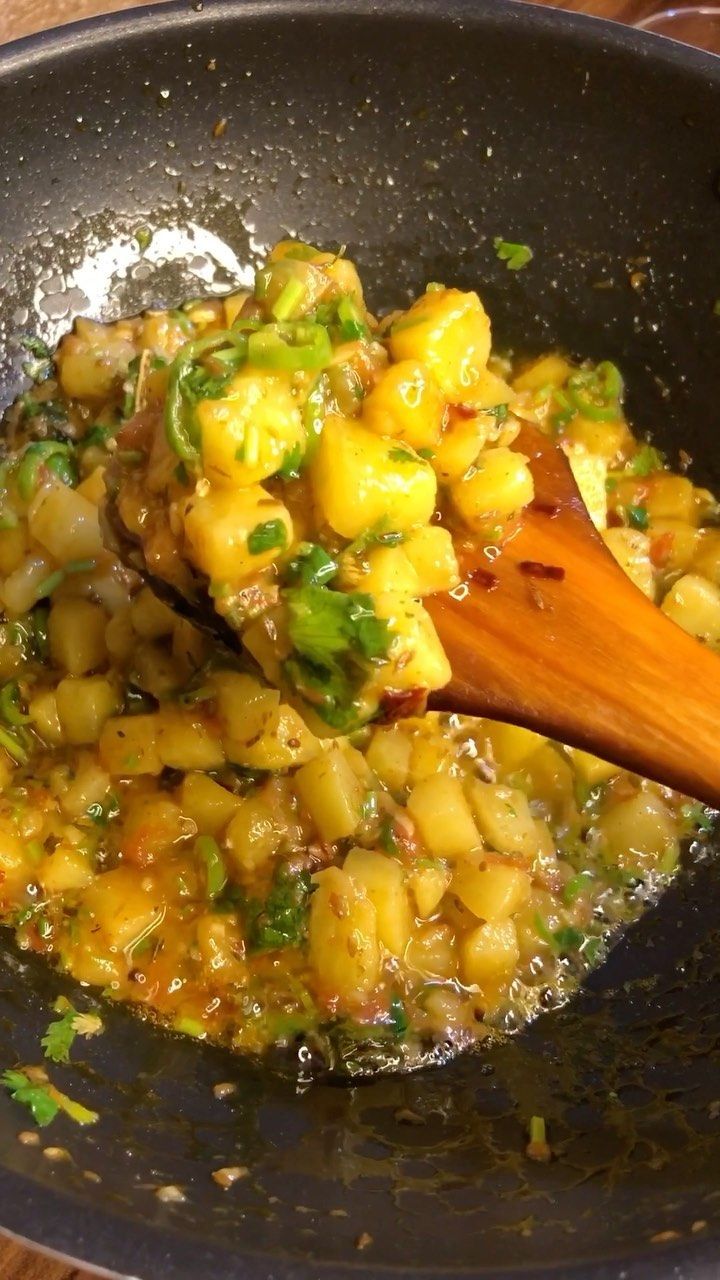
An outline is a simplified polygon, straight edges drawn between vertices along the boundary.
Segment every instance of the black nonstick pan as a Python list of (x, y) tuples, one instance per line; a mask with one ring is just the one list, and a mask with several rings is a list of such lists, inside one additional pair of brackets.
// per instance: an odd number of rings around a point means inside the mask
[[(20, 390), (22, 356), (14, 336), (31, 330), (53, 341), (79, 313), (108, 317), (228, 285), (264, 244), (289, 231), (325, 245), (348, 244), (380, 310), (432, 278), (481, 289), (499, 342), (530, 353), (554, 346), (621, 363), (629, 384), (631, 414), (675, 459), (680, 446), (695, 457), (694, 474), (720, 484), (720, 320), (713, 307), (720, 294), (720, 59), (601, 22), (497, 0), (207, 0), (136, 11), (21, 42), (0, 53), (0, 384), (4, 404)], [(60, 1118), (35, 1147), (16, 1138), (28, 1121), (4, 1092), (0, 1098), (0, 1226), (114, 1273), (152, 1280), (312, 1280), (322, 1277), (576, 1277), (585, 1280), (707, 1280), (720, 1274), (720, 880), (713, 857), (688, 851), (680, 881), (625, 939), (577, 1000), (500, 1047), (417, 1075), (344, 1086), (262, 1068), (142, 1024), (119, 1008), (107, 1009), (105, 1035), (87, 1043), (81, 1065), (57, 1069), (57, 1082), (101, 1112), (99, 1125), (85, 1131)], [(1, 936), (0, 941), (0, 1069), (36, 1060), (51, 1001), (68, 986)], [(531, 244), (535, 259), (523, 273), (509, 273), (492, 252), (494, 235)], [(545, 1116), (555, 1159), (535, 1164), (524, 1155), (528, 1118)], [(249, 1172), (224, 1192), (210, 1173), (230, 1165)], [(155, 231), (150, 250), (138, 253), (140, 227)], [(42, 1150), (51, 1143), (69, 1155), (53, 1162)], [(628, 281), (639, 270), (646, 278), (640, 293)]]

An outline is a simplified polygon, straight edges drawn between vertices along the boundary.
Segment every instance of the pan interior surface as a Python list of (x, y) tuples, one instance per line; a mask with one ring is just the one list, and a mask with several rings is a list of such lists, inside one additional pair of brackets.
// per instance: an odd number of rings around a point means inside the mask
[[(143, 10), (27, 41), (0, 54), (2, 237), (0, 248), (0, 387), (5, 405), (22, 389), (20, 334), (39, 333), (52, 344), (79, 313), (104, 319), (230, 286), (274, 239), (289, 233), (326, 246), (345, 243), (371, 285), (369, 302), (380, 311), (432, 279), (478, 289), (495, 321), (495, 343), (530, 354), (554, 347), (620, 364), (629, 384), (631, 416), (676, 460), (681, 447), (695, 457), (694, 474), (712, 486), (720, 484), (720, 450), (711, 433), (720, 389), (717, 246), (720, 229), (720, 63), (705, 55), (605, 24), (495, 0), (446, 3), (237, 2)], [(711, 856), (689, 852), (679, 881), (620, 944), (577, 1001), (504, 1044), (430, 1072), (343, 1088), (277, 1073), (145, 1026), (118, 1007), (105, 1010), (106, 1033), (84, 1046), (77, 1067), (52, 1069), (58, 1085), (100, 1112), (100, 1123), (85, 1131), (60, 1118), (35, 1147), (16, 1141), (28, 1121), (4, 1092), (0, 1098), (0, 1222), (5, 1228), (123, 1275), (181, 1280), (199, 1277), (314, 1277), (318, 1274), (639, 1277), (716, 1275), (720, 1234), (719, 938), (720, 891)], [(0, 939), (0, 1068), (37, 1062), (52, 1000), (62, 989), (83, 1009), (87, 997), (11, 946)], [(555, 1159), (542, 1165), (526, 1159), (527, 1124), (533, 1114), (545, 1117)], [(494, 235), (532, 246), (533, 264), (510, 274), (492, 251)], [(228, 1166), (248, 1172), (223, 1193), (210, 1174)], [(71, 1160), (55, 1164), (41, 1153), (45, 1145), (66, 1147)], [(160, 1186), (181, 1189), (173, 1201), (157, 1199)]]

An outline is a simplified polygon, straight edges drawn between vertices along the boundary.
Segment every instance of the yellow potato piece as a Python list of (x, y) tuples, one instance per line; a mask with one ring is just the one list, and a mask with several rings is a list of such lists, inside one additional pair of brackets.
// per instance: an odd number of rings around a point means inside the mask
[(392, 636), (388, 660), (378, 668), (378, 680), (382, 687), (400, 691), (417, 688), (432, 690), (444, 687), (451, 679), (451, 668), (429, 614), (418, 601), (391, 592), (373, 597), (376, 616), (387, 620)]
[(504, 519), (514, 514), (531, 502), (534, 496), (534, 483), (526, 456), (503, 446), (484, 450), (477, 459), (471, 472), (451, 487), (452, 500), (462, 519), (473, 529), (482, 530), (495, 519)]
[(330, 415), (325, 423), (310, 470), (314, 496), (322, 517), (336, 532), (349, 539), (376, 528), (403, 532), (429, 522), (434, 510), (437, 484), (432, 467), (407, 446), (382, 437), (349, 419)]
[(375, 988), (380, 978), (381, 950), (378, 936), (376, 911), (367, 893), (347, 872), (337, 867), (330, 867), (312, 877), (317, 887), (311, 898), (309, 930), (309, 957), (322, 993), (329, 998), (339, 998), (342, 1003), (351, 1007), (362, 1002)]
[(668, 593), (661, 606), (664, 613), (686, 631), (714, 649), (720, 649), (720, 587), (696, 574), (686, 574), (677, 581)]
[(332, 842), (352, 836), (359, 825), (364, 789), (340, 748), (332, 748), (300, 768), (294, 778), (295, 789), (324, 841)]
[(400, 863), (383, 852), (355, 847), (349, 851), (342, 868), (351, 878), (355, 885), (364, 890), (375, 909), (378, 940), (392, 956), (402, 957), (411, 933), (413, 924), (403, 868)]
[(515, 913), (530, 898), (531, 880), (527, 872), (509, 863), (492, 862), (484, 864), (481, 859), (479, 863), (468, 860), (460, 863), (455, 872), (451, 886), (452, 891), (460, 900), (478, 919), (495, 923), (506, 919)]
[[(272, 563), (293, 541), (293, 527), (291, 517), (283, 503), (273, 498), (258, 484), (239, 490), (214, 490), (190, 499), (185, 510), (184, 525), (189, 557), (195, 565), (213, 581), (237, 584), (258, 573)], [(259, 530), (267, 533), (265, 549), (253, 548), (253, 535), (258, 536)]]
[(362, 423), (381, 436), (403, 439), (415, 449), (425, 448), (434, 449), (439, 441), (446, 409), (445, 399), (436, 381), (425, 366), (415, 360), (404, 360), (389, 367), (362, 405)]
[(460, 779), (446, 775), (438, 775), (419, 782), (413, 789), (407, 801), (407, 809), (417, 826), (424, 844), (433, 856), (455, 860), (481, 845), (481, 840), (462, 786)]
[(197, 416), (201, 429), (203, 472), (214, 486), (235, 490), (239, 487), (252, 485), (275, 473), (294, 450), (305, 448), (305, 436), (298, 397), (293, 391), (289, 377), (283, 374), (261, 373), (246, 368), (233, 378), (224, 398), (201, 401), (197, 407)]
[(412, 305), (394, 324), (390, 333), (389, 343), (392, 360), (414, 359), (423, 362), (430, 370), (446, 397), (453, 402), (463, 402), (472, 398), (472, 393), (487, 365), (491, 343), (490, 321), (476, 293), (450, 289), (428, 291)]

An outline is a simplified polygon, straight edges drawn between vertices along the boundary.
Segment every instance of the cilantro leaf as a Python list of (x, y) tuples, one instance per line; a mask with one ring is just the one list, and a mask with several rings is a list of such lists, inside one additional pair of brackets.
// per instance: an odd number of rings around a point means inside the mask
[(714, 827), (715, 819), (712, 811), (699, 802), (683, 804), (680, 809), (680, 813), (687, 826), (704, 833), (711, 831)]
[(282, 464), (276, 473), (278, 477), (287, 482), (298, 479), (299, 478), (301, 466), (304, 458), (304, 450), (300, 443), (297, 443), (285, 456)]
[(406, 539), (406, 535), (400, 531), (388, 530), (385, 526), (385, 520), (379, 522), (370, 529), (361, 534), (345, 548), (345, 554), (355, 556), (361, 555), (373, 545), (388, 546), (394, 546), (402, 544)]
[(347, 593), (334, 591), (326, 587), (309, 586), (285, 592), (289, 613), (289, 636), (294, 648), (298, 653), (319, 665), (327, 664), (352, 649), (360, 656), (371, 660), (386, 657), (390, 644), (390, 634), (387, 620), (376, 618), (371, 597), (360, 593)]
[(411, 450), (409, 446), (398, 446), (390, 449), (388, 455), (390, 461), (402, 463), (412, 463), (418, 461), (415, 453)]
[(48, 1083), (35, 1083), (22, 1071), (6, 1070), (0, 1079), (0, 1083), (7, 1089), (14, 1100), (28, 1107), (35, 1122), (41, 1127), (45, 1127), (50, 1124), (59, 1111), (59, 1103), (51, 1096)]
[(630, 461), (627, 470), (633, 476), (643, 477), (655, 471), (664, 470), (665, 458), (661, 451), (647, 443), (641, 446)]
[(409, 1019), (405, 1009), (404, 1003), (399, 995), (395, 993), (391, 998), (390, 1007), (390, 1021), (394, 1034), (399, 1038), (403, 1038), (406, 1034), (409, 1028)]
[(51, 1022), (41, 1042), (45, 1057), (56, 1063), (68, 1064), (70, 1060), (70, 1050), (77, 1034), (74, 1024), (78, 1012), (70, 1005), (58, 1020)]
[(533, 250), (527, 245), (505, 241), (501, 236), (495, 236), (493, 242), (498, 259), (505, 262), (509, 270), (516, 271), (525, 267), (533, 259)]
[(110, 791), (103, 802), (97, 801), (90, 804), (86, 811), (86, 816), (96, 825), (102, 827), (106, 826), (120, 814), (120, 803), (116, 794)]
[(297, 553), (286, 566), (285, 577), (289, 584), (304, 587), (314, 586), (319, 587), (328, 585), (338, 572), (338, 563), (319, 544), (305, 542), (298, 545)]
[(307, 931), (308, 905), (311, 888), (310, 876), (308, 872), (293, 873), (285, 863), (276, 868), (271, 889), (263, 905), (252, 900), (247, 907), (249, 917), (248, 938), (249, 949), (255, 951), (275, 950), (289, 946), (298, 946), (304, 941)]
[(247, 543), (248, 549), (252, 555), (258, 555), (273, 549), (283, 550), (287, 543), (287, 529), (282, 519), (274, 519), (259, 524), (248, 534)]

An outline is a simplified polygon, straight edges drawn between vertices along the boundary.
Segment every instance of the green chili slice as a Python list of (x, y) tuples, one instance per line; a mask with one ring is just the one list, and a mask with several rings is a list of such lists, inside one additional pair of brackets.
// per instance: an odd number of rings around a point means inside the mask
[(205, 835), (200, 835), (195, 842), (195, 851), (204, 861), (206, 869), (206, 892), (208, 899), (213, 900), (221, 894), (227, 882), (227, 873), (220, 849), (216, 841), (212, 837)]
[(278, 322), (288, 321), (296, 314), (306, 296), (307, 291), (305, 282), (297, 277), (288, 280), (270, 309), (274, 319)]
[(40, 467), (44, 464), (49, 465), (49, 460), (56, 456), (64, 455), (65, 459), (70, 459), (70, 445), (57, 441), (35, 441), (26, 446), (22, 457), (19, 462), (16, 477), (18, 491), (23, 501), (30, 502), (38, 487)]
[(337, 313), (342, 338), (347, 341), (359, 340), (368, 337), (369, 333), (368, 327), (363, 317), (362, 310), (352, 295), (343, 295), (337, 305)]
[(186, 405), (185, 384), (198, 362), (208, 355), (218, 353), (225, 348), (234, 347), (240, 359), (244, 357), (246, 340), (238, 331), (223, 330), (189, 342), (182, 347), (171, 364), (165, 408), (165, 429), (168, 442), (173, 450), (182, 461), (192, 466), (197, 465), (200, 459), (198, 426), (186, 422)]
[(303, 423), (307, 439), (304, 461), (309, 461), (317, 446), (318, 441), (324, 425), (330, 394), (330, 382), (327, 372), (321, 372), (312, 383), (303, 407)]
[(248, 341), (248, 361), (256, 367), (290, 372), (323, 368), (332, 358), (332, 348), (327, 329), (316, 323), (300, 321), (264, 325), (262, 329), (250, 334)]
[(21, 765), (27, 763), (29, 756), (27, 751), (15, 734), (0, 726), (0, 748), (2, 748), (14, 759)]
[(611, 362), (603, 361), (593, 370), (580, 370), (570, 376), (567, 383), (567, 395), (575, 410), (590, 420), (600, 422), (617, 420), (620, 410), (620, 402), (623, 392), (623, 380), (619, 369)]

